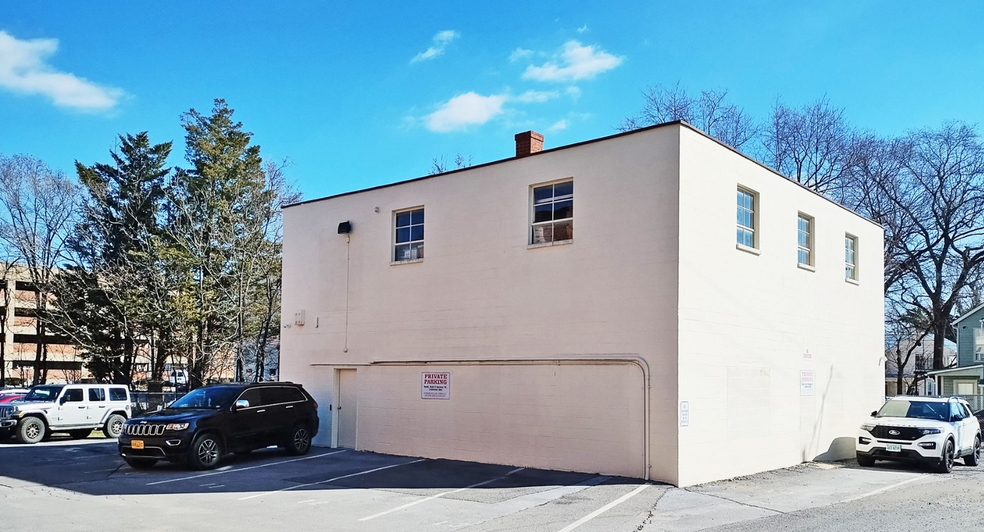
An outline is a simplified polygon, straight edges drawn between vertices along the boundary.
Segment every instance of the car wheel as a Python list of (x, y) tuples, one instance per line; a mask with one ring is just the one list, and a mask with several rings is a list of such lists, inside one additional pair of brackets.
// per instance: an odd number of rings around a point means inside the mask
[(974, 446), (973, 450), (970, 455), (964, 457), (964, 461), (965, 465), (970, 466), (976, 466), (980, 463), (981, 451), (981, 439), (979, 435), (975, 437)]
[(307, 426), (303, 424), (298, 424), (291, 429), (285, 442), (284, 447), (288, 454), (297, 456), (306, 454), (310, 450), (311, 442), (311, 435)]
[(88, 437), (92, 433), (91, 429), (81, 429), (69, 431), (69, 435), (74, 439), (83, 439)]
[(950, 473), (952, 470), (954, 462), (954, 445), (953, 440), (948, 439), (944, 445), (943, 453), (938, 464), (937, 463), (936, 471), (940, 473)]
[(857, 456), (857, 461), (859, 466), (866, 467), (870, 467), (874, 465), (876, 460), (871, 456), (858, 453)]
[(188, 465), (194, 469), (205, 470), (215, 468), (219, 463), (222, 456), (222, 446), (220, 440), (215, 436), (211, 434), (202, 434), (195, 438), (188, 452)]
[(40, 442), (45, 437), (47, 430), (44, 422), (40, 419), (36, 417), (30, 416), (23, 419), (19, 424), (16, 431), (16, 438), (20, 443), (33, 444)]
[(122, 415), (116, 414), (112, 414), (107, 420), (103, 428), (103, 432), (107, 438), (118, 438), (122, 432), (124, 424), (126, 420)]
[(157, 463), (157, 459), (149, 458), (133, 458), (127, 457), (123, 459), (129, 466), (135, 469), (148, 469), (152, 467)]

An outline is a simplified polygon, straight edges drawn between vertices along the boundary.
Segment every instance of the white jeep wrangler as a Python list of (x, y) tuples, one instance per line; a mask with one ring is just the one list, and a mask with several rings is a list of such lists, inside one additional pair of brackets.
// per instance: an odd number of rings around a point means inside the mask
[(102, 429), (107, 438), (118, 438), (124, 423), (131, 416), (131, 407), (129, 389), (122, 385), (92, 384), (73, 384), (69, 385), (40, 385), (32, 387), (26, 396), (9, 404), (0, 405), (0, 433), (11, 433), (22, 443), (36, 443), (54, 432), (67, 432), (74, 438), (85, 438), (95, 429)]

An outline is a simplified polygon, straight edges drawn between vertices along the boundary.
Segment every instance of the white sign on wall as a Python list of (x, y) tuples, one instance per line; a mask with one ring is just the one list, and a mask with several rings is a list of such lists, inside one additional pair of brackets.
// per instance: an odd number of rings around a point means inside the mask
[(421, 399), (450, 399), (450, 372), (423, 372), (421, 379)]
[(680, 426), (685, 427), (689, 426), (689, 401), (680, 401)]
[(812, 370), (800, 370), (800, 390), (801, 396), (814, 396), (815, 380), (815, 372)]

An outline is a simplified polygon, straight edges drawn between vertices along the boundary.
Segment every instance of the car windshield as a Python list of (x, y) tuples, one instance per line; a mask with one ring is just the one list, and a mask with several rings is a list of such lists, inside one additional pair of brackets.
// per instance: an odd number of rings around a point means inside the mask
[(949, 404), (944, 402), (917, 401), (901, 400), (889, 400), (878, 412), (876, 417), (899, 417), (947, 421), (949, 418)]
[(21, 399), (22, 401), (51, 402), (57, 398), (63, 387), (64, 386), (35, 386)]
[(217, 387), (213, 388), (200, 388), (192, 391), (175, 401), (169, 408), (206, 409), (219, 409), (231, 405), (233, 399), (239, 392), (238, 388), (228, 387)]

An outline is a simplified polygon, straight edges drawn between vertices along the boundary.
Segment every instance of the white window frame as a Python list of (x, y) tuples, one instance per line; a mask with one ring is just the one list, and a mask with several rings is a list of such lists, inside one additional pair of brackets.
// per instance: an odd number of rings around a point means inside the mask
[(984, 338), (984, 327), (980, 328), (973, 328), (974, 350), (974, 362), (980, 362), (984, 361)]
[[(814, 246), (816, 226), (815, 225), (815, 218), (803, 212), (799, 212), (797, 218), (797, 262), (799, 266), (807, 267), (811, 268), (815, 266), (815, 244)], [(806, 221), (807, 224), (806, 237), (807, 235), (805, 248), (800, 242), (801, 233), (803, 232), (800, 226), (800, 221)], [(806, 255), (806, 262), (800, 261), (800, 254), (805, 251)]]
[[(858, 282), (858, 263), (859, 239), (855, 236), (845, 232), (845, 279), (849, 282)], [(847, 245), (848, 241), (852, 243), (851, 253), (853, 262), (848, 261), (847, 256), (848, 249)]]
[[(405, 227), (412, 228), (418, 226), (426, 228), (426, 211), (423, 205), (393, 211), (391, 227), (393, 231), (391, 241), (391, 263), (397, 264), (400, 263), (417, 262), (422, 261), (424, 257), (420, 256), (407, 259), (402, 259), (397, 256), (397, 248), (400, 246), (411, 245), (413, 249), (417, 249), (416, 244), (423, 246), (426, 236), (426, 231), (424, 237), (418, 240), (410, 240), (406, 242), (397, 242), (398, 229)], [(397, 224), (398, 216), (406, 213), (410, 213), (411, 219), (410, 225), (398, 227)], [(412, 218), (412, 213), (419, 210), (424, 212), (425, 217), (424, 221), (418, 224), (414, 224)]]
[[(537, 247), (568, 244), (573, 243), (573, 236), (569, 239), (559, 240), (553, 239), (553, 226), (560, 222), (570, 222), (572, 234), (574, 222), (573, 209), (571, 217), (541, 222), (534, 222), (535, 218), (535, 210), (536, 204), (534, 191), (539, 188), (567, 183), (571, 183), (571, 194), (569, 198), (565, 198), (559, 201), (571, 201), (573, 206), (575, 196), (574, 189), (574, 181), (573, 176), (556, 180), (534, 184), (529, 187), (529, 210), (528, 217), (529, 227), (527, 240), (530, 247)], [(534, 236), (536, 227), (549, 226), (552, 228), (551, 233), (552, 240), (548, 242), (536, 242)], [(552, 204), (558, 202), (554, 195), (549, 202)]]
[[(754, 190), (739, 184), (736, 190), (736, 215), (739, 210), (750, 212), (751, 226), (747, 226), (736, 221), (736, 248), (747, 251), (754, 251), (759, 249), (759, 214), (761, 207), (759, 194)], [(751, 203), (750, 208), (737, 204), (737, 193), (744, 193), (751, 197)], [(751, 233), (751, 247), (742, 241), (738, 241), (738, 232)]]

